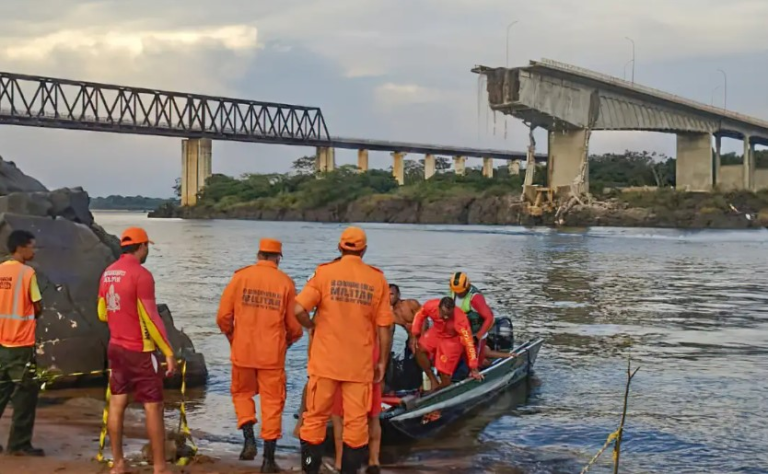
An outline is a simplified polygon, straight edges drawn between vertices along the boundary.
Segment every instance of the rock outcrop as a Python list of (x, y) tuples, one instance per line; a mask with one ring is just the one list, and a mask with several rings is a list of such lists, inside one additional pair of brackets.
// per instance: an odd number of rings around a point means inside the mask
[[(96, 312), (97, 293), (100, 275), (120, 254), (119, 241), (95, 223), (89, 208), (89, 195), (81, 188), (48, 190), (38, 181), (25, 175), (11, 162), (0, 160), (0, 257), (7, 258), (6, 240), (11, 231), (19, 229), (29, 230), (35, 234), (38, 251), (35, 260), (31, 264), (36, 270), (43, 299), (44, 310), (37, 324), (37, 361), (39, 366), (65, 374), (99, 371), (107, 368), (106, 351), (109, 335), (107, 326), (99, 321)], [(177, 356), (187, 360), (187, 380), (190, 385), (203, 385), (208, 377), (203, 355), (195, 352), (193, 344), (187, 336), (175, 328), (170, 311), (166, 305), (160, 305), (160, 310)], [(60, 378), (54, 386), (63, 386), (97, 377), (76, 377)], [(169, 386), (179, 385), (179, 376), (167, 381)]]

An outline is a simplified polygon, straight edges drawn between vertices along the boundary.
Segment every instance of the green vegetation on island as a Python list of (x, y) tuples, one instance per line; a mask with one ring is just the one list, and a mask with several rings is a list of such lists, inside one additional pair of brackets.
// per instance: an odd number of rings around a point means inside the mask
[[(245, 174), (238, 178), (217, 174), (208, 178), (195, 206), (180, 208), (174, 204), (166, 204), (150, 215), (155, 217), (217, 218), (280, 220), (469, 224), (517, 224), (529, 222), (520, 199), (525, 171), (511, 177), (507, 163), (495, 168), (493, 178), (484, 177), (479, 167), (467, 168), (465, 176), (453, 174), (448, 159), (436, 159), (437, 175), (424, 181), (424, 162), (405, 160), (405, 186), (399, 186), (389, 170), (371, 170), (362, 174), (353, 166), (344, 166), (320, 175), (316, 174), (314, 157), (304, 157), (294, 161), (291, 172), (282, 174)], [(662, 155), (628, 151), (622, 154), (591, 155), (589, 166), (590, 191), (594, 199), (589, 205), (576, 206), (558, 223), (568, 225), (628, 225), (635, 226), (739, 228), (757, 226), (757, 216), (768, 219), (768, 193), (733, 192), (729, 193), (688, 193), (675, 190), (675, 160)], [(533, 184), (545, 185), (546, 167), (536, 167)], [(739, 158), (723, 155), (724, 165)], [(768, 155), (759, 159), (768, 163)]]

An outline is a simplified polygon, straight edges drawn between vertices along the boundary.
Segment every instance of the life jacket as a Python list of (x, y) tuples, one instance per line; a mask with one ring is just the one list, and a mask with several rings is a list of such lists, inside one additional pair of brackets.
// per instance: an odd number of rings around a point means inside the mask
[(7, 347), (30, 347), (35, 345), (35, 334), (36, 328), (35, 309), (29, 295), (32, 279), (35, 273), (31, 267), (20, 263), (7, 262), (0, 265), (0, 345)]
[[(484, 321), (480, 314), (473, 309), (471, 305), (471, 301), (474, 296), (482, 293), (474, 285), (470, 285), (468, 292), (458, 305), (461, 310), (467, 315), (473, 335), (477, 334), (482, 327)], [(454, 299), (457, 297), (455, 292), (451, 292), (450, 297)]]

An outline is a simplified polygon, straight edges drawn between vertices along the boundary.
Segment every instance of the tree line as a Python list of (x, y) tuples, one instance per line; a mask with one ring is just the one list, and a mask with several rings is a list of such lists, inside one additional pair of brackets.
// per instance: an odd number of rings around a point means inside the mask
[[(492, 178), (484, 178), (480, 167), (468, 167), (464, 176), (455, 175), (451, 169), (451, 161), (441, 157), (436, 158), (436, 175), (429, 180), (424, 180), (424, 160), (405, 160), (405, 186), (399, 186), (390, 170), (371, 170), (361, 174), (355, 166), (342, 166), (316, 179), (315, 156), (304, 156), (294, 161), (289, 173), (247, 173), (237, 178), (216, 173), (209, 178), (199, 196), (198, 205), (222, 208), (246, 204), (274, 208), (312, 209), (338, 202), (349, 202), (369, 194), (397, 194), (414, 199), (428, 201), (459, 194), (470, 195), (500, 195), (521, 192), (525, 171), (511, 177), (506, 163), (496, 168)], [(607, 188), (643, 186), (675, 187), (675, 159), (653, 153), (628, 151), (622, 154), (592, 155), (589, 160), (590, 190), (597, 195)], [(546, 166), (537, 166), (533, 184), (545, 185), (546, 181)], [(179, 192), (178, 181), (174, 191)]]

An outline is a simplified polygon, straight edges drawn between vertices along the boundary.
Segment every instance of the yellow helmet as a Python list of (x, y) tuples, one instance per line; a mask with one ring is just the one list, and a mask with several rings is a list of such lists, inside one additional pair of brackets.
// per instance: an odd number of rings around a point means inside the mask
[(461, 272), (457, 272), (452, 275), (449, 283), (451, 291), (455, 293), (462, 293), (467, 290), (468, 290), (470, 286), (470, 282), (468, 277), (465, 273)]

